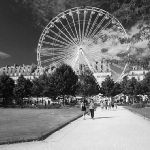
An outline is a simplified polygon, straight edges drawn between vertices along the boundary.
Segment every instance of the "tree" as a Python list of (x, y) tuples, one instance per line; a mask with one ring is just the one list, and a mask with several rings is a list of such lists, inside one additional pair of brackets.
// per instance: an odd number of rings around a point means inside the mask
[(127, 88), (128, 78), (129, 77), (125, 76), (120, 84), (121, 90), (121, 92), (125, 95), (127, 95), (128, 94), (126, 90)]
[(43, 96), (48, 96), (49, 93), (48, 88), (49, 84), (48, 86), (48, 80), (49, 80), (48, 76), (44, 71), (44, 74), (40, 75), (38, 80), (38, 84), (40, 85), (38, 85), (41, 90), (39, 94), (41, 95), (39, 96), (45, 97)]
[(40, 81), (39, 78), (35, 78), (34, 80), (33, 78), (32, 84), (33, 82), (32, 89), (32, 95), (38, 98), (39, 97), (40, 97), (43, 90), (43, 88), (41, 84), (40, 85)]
[(101, 93), (105, 96), (110, 97), (114, 96), (114, 89), (113, 91), (114, 87), (115, 83), (114, 84), (113, 78), (112, 80), (110, 76), (107, 76), (105, 80), (102, 82), (101, 89)]
[(141, 86), (140, 82), (139, 82), (133, 77), (129, 80), (128, 80), (125, 90), (128, 95), (133, 97), (133, 102), (134, 104), (137, 95), (141, 94)]
[(7, 75), (4, 74), (0, 76), (0, 95), (3, 99), (4, 106), (5, 105), (9, 104), (8, 103), (8, 98), (9, 100), (12, 96), (13, 98), (13, 91), (15, 84), (14, 85), (14, 80)]
[(10, 2), (11, 9), (12, 8), (18, 12), (25, 12), (24, 17), (28, 15), (30, 19), (30, 21), (32, 16), (32, 20), (36, 21), (37, 25), (44, 26), (54, 17), (60, 13), (66, 10), (74, 7), (83, 6), (83, 7), (87, 6), (98, 7), (103, 9), (111, 13), (117, 17), (121, 22), (133, 23), (133, 22), (141, 20), (148, 21), (150, 17), (150, 1), (148, 0), (75, 0), (77, 1), (71, 0), (34, 0), (30, 1), (26, 0), (14, 0)]
[(112, 96), (117, 96), (115, 95), (121, 94), (122, 90), (121, 92), (121, 87), (120, 83), (118, 83), (116, 82), (113, 87)]
[(72, 69), (71, 67), (65, 64), (62, 64), (61, 66), (56, 69), (56, 70), (52, 75), (50, 82), (51, 88), (53, 84), (53, 88), (55, 85), (55, 91), (57, 94), (57, 96), (72, 95), (74, 96), (76, 92), (77, 88), (78, 77)]
[(145, 78), (141, 81), (142, 91), (143, 96), (144, 94), (148, 95), (149, 99), (150, 97), (150, 72), (148, 72), (145, 76)]
[(87, 70), (85, 70), (85, 72), (80, 75), (79, 76), (78, 86), (79, 84), (78, 89), (78, 90), (77, 94), (80, 95), (86, 96), (90, 96), (99, 94), (99, 91), (100, 93), (98, 82), (97, 84), (96, 80), (91, 71)]
[(31, 96), (32, 90), (32, 83), (29, 79), (25, 79), (23, 75), (21, 75), (17, 80), (17, 84), (15, 86), (14, 90), (14, 94), (16, 98), (21, 98), (21, 102), (23, 106), (23, 99), (24, 97), (28, 97)]

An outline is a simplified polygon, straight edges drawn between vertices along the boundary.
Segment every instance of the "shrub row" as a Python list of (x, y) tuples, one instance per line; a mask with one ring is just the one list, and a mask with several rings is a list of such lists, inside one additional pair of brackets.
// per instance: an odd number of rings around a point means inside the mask
[[(39, 109), (57, 109), (61, 108), (61, 105), (59, 104), (52, 104), (50, 105), (33, 105), (35, 106), (31, 105), (8, 105), (4, 107), (6, 108), (26, 108)], [(0, 106), (3, 107), (5, 106)]]
[(141, 103), (135, 103), (130, 106), (133, 108), (141, 108), (145, 107), (145, 104)]

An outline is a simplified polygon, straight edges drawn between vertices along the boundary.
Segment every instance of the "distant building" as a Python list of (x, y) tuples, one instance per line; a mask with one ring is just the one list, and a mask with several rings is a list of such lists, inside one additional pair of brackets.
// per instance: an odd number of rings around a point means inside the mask
[(20, 75), (22, 75), (27, 79), (33, 80), (35, 77), (39, 77), (40, 73), (41, 75), (40, 68), (38, 68), (35, 64), (29, 65), (24, 65), (24, 64), (21, 66), (14, 64), (14, 66), (10, 66), (6, 65), (6, 67), (4, 67), (0, 68), (0, 75), (5, 74), (10, 76), (15, 82), (15, 84), (17, 80)]
[[(97, 81), (100, 86), (101, 84), (105, 79), (107, 76), (113, 77), (112, 76), (112, 72), (110, 70), (108, 62), (104, 59), (99, 62), (95, 62), (95, 64), (93, 66), (94, 73), (93, 74)], [(86, 70), (90, 70), (89, 66), (84, 64), (79, 64), (79, 71), (77, 73), (78, 75), (85, 72)]]
[(128, 78), (131, 79), (133, 77), (137, 79), (139, 81), (143, 80), (145, 78), (145, 74), (149, 72), (148, 70), (140, 69), (136, 68), (138, 67), (133, 67), (133, 68), (128, 74)]
[(98, 83), (99, 83), (100, 86), (104, 80), (105, 82), (106, 77), (110, 76), (111, 77), (112, 77), (112, 73), (110, 72), (102, 72), (98, 73), (94, 73), (95, 78), (96, 78)]
[(122, 79), (119, 81), (122, 81), (123, 77), (124, 77), (127, 76), (129, 80), (130, 79), (133, 77), (137, 79), (138, 81), (142, 81), (145, 77), (145, 73), (146, 75), (149, 71), (150, 70), (146, 70), (141, 67), (137, 66), (132, 66), (132, 70), (130, 71), (128, 72), (130, 73), (127, 73), (123, 76), (122, 75)]

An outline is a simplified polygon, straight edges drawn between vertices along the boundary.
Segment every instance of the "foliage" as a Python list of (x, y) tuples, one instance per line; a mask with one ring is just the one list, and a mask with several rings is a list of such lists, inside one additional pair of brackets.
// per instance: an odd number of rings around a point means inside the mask
[(40, 87), (37, 87), (41, 90), (39, 94), (44, 97), (44, 96), (48, 96), (49, 94), (49, 87), (48, 82), (49, 78), (47, 74), (45, 73), (41, 75), (40, 74), (38, 81), (38, 86)]
[(51, 78), (50, 83), (54, 88), (55, 86), (55, 91), (57, 94), (57, 96), (66, 95), (75, 95), (77, 88), (78, 77), (72, 69), (71, 67), (65, 64), (62, 64), (61, 66), (56, 69), (56, 71), (52, 74)]
[(128, 78), (129, 77), (125, 76), (120, 84), (121, 90), (122, 93), (126, 95), (128, 94), (126, 90), (127, 88)]
[(141, 81), (142, 90), (142, 94), (147, 94), (149, 97), (150, 99), (150, 72), (149, 72), (145, 75), (145, 79), (144, 77), (143, 81)]
[(5, 105), (7, 105), (7, 99), (13, 97), (13, 89), (15, 85), (14, 82), (14, 80), (12, 79), (7, 75), (4, 74), (0, 76), (0, 97), (2, 97), (4, 101)]
[(112, 96), (117, 96), (115, 95), (121, 94), (122, 90), (121, 92), (121, 87), (120, 83), (118, 83), (116, 82), (113, 87)]
[(114, 89), (113, 91), (114, 87), (115, 84), (113, 80), (110, 76), (107, 76), (106, 78), (102, 83), (101, 87), (101, 91), (100, 92), (105, 96), (110, 97), (114, 96)]
[(20, 12), (25, 12), (23, 16), (27, 16), (32, 17), (33, 20), (36, 21), (37, 25), (42, 26), (46, 26), (47, 23), (54, 17), (60, 13), (68, 9), (79, 6), (85, 7), (86, 6), (98, 7), (110, 12), (111, 13), (118, 18), (121, 22), (128, 23), (132, 23), (139, 20), (145, 20), (145, 21), (149, 20), (150, 16), (150, 1), (148, 0), (75, 0), (47, 0), (34, 0), (30, 1), (26, 0), (15, 0), (11, 1), (10, 5), (15, 11)]
[(100, 92), (98, 83), (96, 82), (95, 78), (91, 72), (87, 70), (85, 72), (80, 75), (79, 76), (79, 80), (78, 85), (79, 85), (77, 93), (79, 95), (85, 96), (89, 96), (96, 95)]
[(40, 83), (40, 78), (36, 78), (31, 82), (33, 83), (32, 88), (32, 96), (40, 97), (43, 90), (43, 88), (41, 84)]
[(131, 105), (131, 107), (136, 108), (142, 108), (146, 106), (142, 103), (135, 103)]
[(15, 84), (14, 93), (15, 97), (20, 98), (23, 100), (24, 97), (28, 97), (31, 96), (32, 90), (31, 92), (32, 88), (32, 83), (29, 79), (25, 79), (23, 75), (22, 75), (18, 78), (17, 82), (16, 86)]
[(126, 88), (127, 86), (126, 90), (125, 88), (127, 94), (130, 95), (134, 96), (142, 93), (140, 93), (141, 91), (141, 87), (140, 82), (138, 82), (134, 77), (132, 78), (129, 80), (128, 80)]

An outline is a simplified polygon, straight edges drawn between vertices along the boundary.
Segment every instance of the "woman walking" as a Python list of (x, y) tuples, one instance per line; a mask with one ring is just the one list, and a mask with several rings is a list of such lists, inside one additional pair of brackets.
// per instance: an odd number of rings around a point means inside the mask
[(81, 110), (83, 113), (83, 118), (85, 121), (86, 108), (86, 103), (84, 99), (81, 103)]
[(91, 114), (91, 118), (94, 119), (94, 110), (95, 108), (93, 100), (91, 100), (89, 105), (89, 109)]
[(104, 103), (105, 102), (101, 101), (101, 108), (102, 112), (104, 108)]

